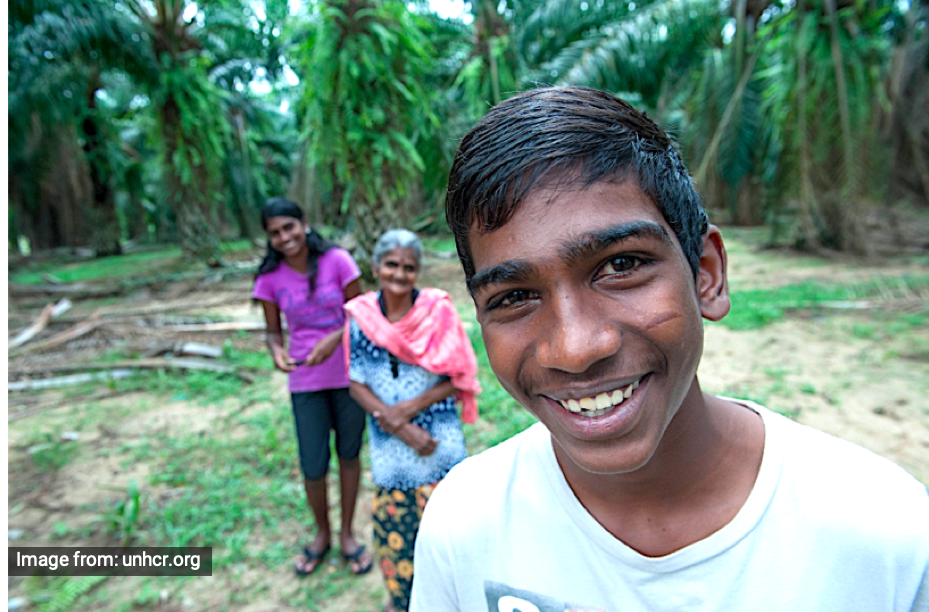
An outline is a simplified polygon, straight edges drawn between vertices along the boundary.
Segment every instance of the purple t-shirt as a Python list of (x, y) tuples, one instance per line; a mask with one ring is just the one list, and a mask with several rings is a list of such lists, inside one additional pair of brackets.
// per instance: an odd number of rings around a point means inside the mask
[[(360, 276), (360, 270), (350, 254), (343, 249), (334, 247), (319, 257), (315, 288), (312, 299), (308, 300), (309, 287), (307, 275), (298, 273), (282, 261), (276, 269), (257, 278), (252, 294), (253, 298), (276, 304), (285, 317), (289, 334), (289, 355), (299, 363), (304, 361), (320, 339), (344, 325), (345, 315), (343, 308), (345, 287)], [(341, 342), (328, 360), (316, 366), (300, 366), (289, 374), (289, 390), (293, 393), (348, 387), (349, 383), (345, 367), (343, 350)]]

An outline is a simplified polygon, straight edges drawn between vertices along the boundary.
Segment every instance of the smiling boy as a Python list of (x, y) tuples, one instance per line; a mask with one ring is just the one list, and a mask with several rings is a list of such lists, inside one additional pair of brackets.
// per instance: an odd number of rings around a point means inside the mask
[(925, 487), (892, 463), (858, 447), (793, 422), (753, 403), (703, 394), (695, 377), (703, 348), (703, 319), (718, 321), (729, 312), (725, 249), (718, 229), (709, 224), (693, 184), (670, 138), (645, 116), (611, 94), (583, 88), (548, 88), (522, 93), (498, 105), (462, 139), (450, 176), (446, 210), (474, 302), (491, 366), (504, 388), (541, 422), (454, 468), (430, 500), (418, 537), (412, 609), (418, 612), (472, 611), (515, 612), (706, 610), (805, 610), (929, 611), (929, 498)]

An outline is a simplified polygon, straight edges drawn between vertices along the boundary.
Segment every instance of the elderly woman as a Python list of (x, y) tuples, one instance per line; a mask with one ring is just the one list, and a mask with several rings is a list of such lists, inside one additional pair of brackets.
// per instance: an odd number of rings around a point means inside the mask
[(391, 601), (385, 611), (407, 611), (413, 575), (413, 548), (423, 510), (434, 487), (452, 467), (467, 456), (456, 405), (456, 395), (462, 404), (462, 420), (473, 423), (478, 415), (474, 395), (480, 391), (476, 378), (476, 356), (447, 292), (432, 288), (415, 289), (424, 249), (414, 233), (400, 229), (385, 232), (374, 247), (373, 266), (381, 291), (363, 294), (344, 305), (349, 317), (348, 343), (350, 394), (370, 416), (368, 420), (369, 445), (373, 479), (377, 488), (374, 501), (374, 541)]

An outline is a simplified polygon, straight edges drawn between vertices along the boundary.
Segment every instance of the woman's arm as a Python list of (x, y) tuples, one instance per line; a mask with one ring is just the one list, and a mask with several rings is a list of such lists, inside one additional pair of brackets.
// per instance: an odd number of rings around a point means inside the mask
[[(384, 430), (388, 433), (396, 436), (422, 456), (427, 456), (436, 450), (438, 441), (434, 438), (424, 429), (405, 421), (398, 427), (392, 430)], [(382, 415), (391, 409), (381, 401), (367, 385), (354, 381), (350, 381), (349, 391), (352, 398), (367, 412), (378, 419), (380, 425)]]
[(297, 365), (295, 362), (288, 354), (284, 344), (281, 322), (280, 311), (276, 304), (261, 299), (266, 323), (266, 342), (271, 354), (276, 368), (287, 373), (291, 372), (296, 369)]
[(450, 381), (446, 380), (438, 383), (434, 386), (417, 397), (400, 402), (381, 411), (381, 416), (375, 415), (379, 423), (384, 430), (397, 429), (406, 423), (410, 422), (418, 413), (436, 403), (454, 394), (455, 390)]
[[(304, 362), (304, 365), (313, 366), (320, 364), (329, 358), (341, 342), (344, 328), (340, 326), (338, 329), (325, 336), (316, 343)], [(347, 285), (344, 290), (345, 302), (359, 295), (361, 291), (360, 279), (355, 279)]]

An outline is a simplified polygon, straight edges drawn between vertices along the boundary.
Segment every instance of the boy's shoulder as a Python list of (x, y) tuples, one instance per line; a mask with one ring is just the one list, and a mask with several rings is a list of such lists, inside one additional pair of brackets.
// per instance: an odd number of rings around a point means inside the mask
[(765, 446), (766, 458), (779, 463), (780, 481), (777, 486), (779, 496), (787, 496), (812, 514), (832, 514), (839, 523), (844, 519), (855, 522), (870, 521), (888, 526), (887, 517), (894, 516), (904, 523), (916, 518), (918, 513), (929, 514), (929, 496), (926, 486), (897, 464), (859, 445), (798, 422), (767, 409), (752, 405), (764, 417), (767, 440)]

